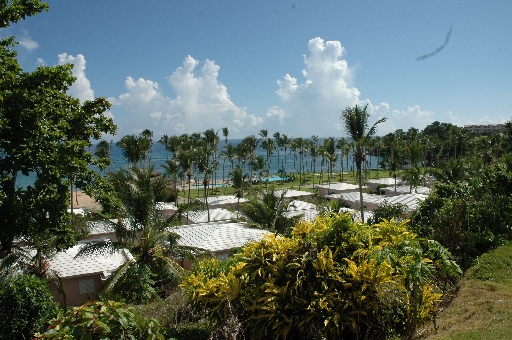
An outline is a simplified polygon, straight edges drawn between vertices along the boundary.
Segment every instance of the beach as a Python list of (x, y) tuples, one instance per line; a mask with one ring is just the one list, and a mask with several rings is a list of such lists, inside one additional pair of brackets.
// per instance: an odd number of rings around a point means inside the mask
[[(91, 197), (89, 196), (85, 193), (81, 191), (77, 191), (73, 193), (73, 207), (74, 209), (79, 208), (90, 211), (97, 211), (101, 210), (101, 204), (97, 202)], [(71, 205), (68, 207), (71, 208)]]

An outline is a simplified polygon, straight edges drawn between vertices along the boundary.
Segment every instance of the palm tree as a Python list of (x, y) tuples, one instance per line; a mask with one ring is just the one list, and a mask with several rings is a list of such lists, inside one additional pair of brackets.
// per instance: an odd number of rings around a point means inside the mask
[(222, 133), (225, 139), (225, 144), (229, 143), (228, 142), (229, 131), (228, 127), (223, 127), (222, 129)]
[(363, 193), (362, 192), (362, 180), (361, 165), (366, 157), (364, 150), (365, 147), (368, 143), (371, 137), (375, 135), (377, 125), (385, 121), (387, 118), (381, 118), (370, 127), (369, 122), (369, 114), (367, 111), (367, 105), (360, 107), (356, 105), (353, 107), (347, 107), (341, 114), (341, 118), (343, 122), (345, 129), (355, 144), (355, 150), (354, 155), (357, 172), (357, 178), (359, 186), (360, 198), (361, 220), (364, 221)]
[(158, 143), (163, 145), (166, 150), (166, 160), (168, 160), (168, 154), (170, 150), (169, 151), (170, 137), (166, 134), (164, 134), (158, 141)]
[[(340, 181), (344, 180), (343, 179), (343, 175), (344, 171), (343, 161), (345, 149), (348, 144), (347, 140), (343, 137), (339, 139), (336, 144), (336, 149), (340, 150), (340, 167), (341, 165), (340, 172)], [(348, 161), (347, 164), (348, 166)]]
[(244, 204), (241, 210), (242, 215), (241, 220), (247, 222), (249, 226), (255, 227), (282, 234), (287, 234), (292, 226), (296, 224), (300, 220), (300, 216), (291, 217), (287, 217), (285, 213), (289, 211), (291, 204), (291, 199), (286, 198), (286, 191), (284, 190), (280, 193), (275, 192), (274, 187), (269, 190), (258, 190), (248, 197), (248, 202)]
[(177, 285), (185, 272), (172, 258), (185, 257), (193, 258), (200, 250), (196, 248), (180, 246), (177, 242), (179, 238), (172, 230), (173, 219), (164, 220), (161, 213), (156, 207), (156, 202), (162, 199), (167, 181), (164, 177), (155, 180), (151, 178), (152, 166), (145, 169), (134, 168), (127, 171), (119, 170), (109, 178), (115, 190), (118, 204), (109, 212), (117, 217), (117, 222), (103, 221), (116, 229), (117, 241), (106, 240), (85, 244), (77, 256), (91, 256), (103, 253), (112, 253), (121, 249), (128, 249), (134, 257), (134, 261), (128, 261), (109, 277), (102, 288), (103, 292), (112, 289), (123, 289), (124, 278), (140, 268), (149, 268), (151, 276), (157, 278), (161, 286), (169, 284)]
[(312, 159), (313, 171), (313, 181), (312, 179), (313, 189), (315, 186), (315, 182), (314, 184), (316, 169), (316, 161), (319, 154), (318, 136), (313, 135), (311, 138), (309, 145), (309, 152)]
[(138, 136), (132, 135), (124, 135), (116, 144), (122, 151), (123, 156), (127, 162), (132, 164), (132, 166), (136, 166), (141, 159), (141, 154), (139, 140)]
[(234, 161), (237, 157), (236, 148), (231, 144), (227, 144), (224, 146), (224, 150), (221, 151), (221, 155), (225, 157), (229, 160), (230, 164), (230, 169), (233, 169), (234, 165)]
[(337, 158), (335, 144), (335, 140), (332, 136), (323, 140), (323, 148), (325, 157), (329, 162), (329, 167), (328, 180), (329, 186), (331, 183), (331, 178), (333, 170), (333, 166), (336, 161)]
[(112, 162), (110, 158), (110, 146), (109, 142), (105, 140), (101, 140), (96, 146), (96, 148), (94, 152), (94, 155), (102, 160), (100, 164), (100, 169), (104, 171), (104, 168), (108, 166), (110, 170), (110, 164), (111, 166)]

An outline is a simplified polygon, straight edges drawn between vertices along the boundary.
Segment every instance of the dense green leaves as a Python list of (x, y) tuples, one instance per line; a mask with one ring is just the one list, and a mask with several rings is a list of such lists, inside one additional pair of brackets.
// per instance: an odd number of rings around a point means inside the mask
[(141, 317), (134, 308), (119, 302), (109, 301), (103, 302), (88, 302), (81, 306), (68, 309), (65, 313), (60, 313), (55, 319), (51, 320), (49, 329), (43, 334), (37, 334), (36, 339), (129, 339), (149, 339), (154, 340), (161, 339), (165, 339), (163, 332), (158, 322), (154, 319)]
[(23, 274), (12, 277), (0, 283), (0, 338), (5, 339), (30, 339), (34, 333), (45, 330), (47, 326), (47, 322), (58, 314), (58, 304), (54, 302), (46, 281), (40, 278), (30, 275)]
[[(442, 268), (451, 274), (457, 274), (457, 267), (447, 252), (435, 251), (436, 247), (423, 247), (416, 235), (408, 231), (405, 223), (385, 222), (372, 226), (354, 223), (348, 215), (333, 214), (310, 222), (301, 222), (293, 228), (291, 237), (269, 235), (261, 241), (248, 244), (225, 265), (215, 260), (200, 261), (182, 284), (198, 308), (210, 310), (212, 318), (221, 321), (228, 317), (231, 306), (245, 327), (246, 334), (252, 339), (272, 339), (357, 338), (366, 336), (380, 338), (397, 333), (411, 333), (419, 323), (427, 321), (435, 314), (436, 306), (442, 294), (436, 280), (437, 269)], [(425, 254), (427, 248), (433, 256), (430, 260)]]

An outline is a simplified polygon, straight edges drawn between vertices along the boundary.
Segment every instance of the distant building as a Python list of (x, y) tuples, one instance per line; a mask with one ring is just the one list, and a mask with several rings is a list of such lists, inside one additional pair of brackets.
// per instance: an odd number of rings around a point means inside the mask
[(464, 128), (471, 131), (472, 132), (480, 134), (486, 134), (491, 133), (505, 129), (505, 124), (486, 124), (482, 125), (465, 125)]

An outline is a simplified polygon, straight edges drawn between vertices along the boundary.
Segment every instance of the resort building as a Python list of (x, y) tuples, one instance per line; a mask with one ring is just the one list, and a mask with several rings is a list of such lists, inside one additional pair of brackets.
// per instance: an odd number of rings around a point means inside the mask
[(505, 124), (486, 124), (482, 125), (465, 125), (464, 128), (471, 131), (472, 132), (480, 134), (487, 134), (506, 129), (505, 128)]

